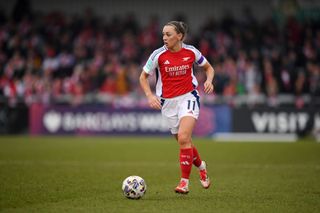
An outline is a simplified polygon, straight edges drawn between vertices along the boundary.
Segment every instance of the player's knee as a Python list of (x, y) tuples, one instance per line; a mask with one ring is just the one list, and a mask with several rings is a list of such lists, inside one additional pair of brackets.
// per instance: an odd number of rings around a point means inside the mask
[(186, 146), (191, 144), (191, 136), (190, 138), (189, 134), (185, 133), (179, 133), (178, 136), (178, 141), (180, 146)]

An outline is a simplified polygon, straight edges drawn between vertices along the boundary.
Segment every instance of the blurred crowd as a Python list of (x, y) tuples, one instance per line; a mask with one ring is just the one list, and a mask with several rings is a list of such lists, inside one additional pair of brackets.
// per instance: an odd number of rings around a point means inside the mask
[[(95, 16), (92, 10), (88, 9), (81, 16), (77, 15), (70, 16), (57, 12), (46, 14), (37, 13), (21, 14), (14, 14), (8, 17), (0, 13), (0, 98), (13, 105), (19, 101), (29, 104), (33, 102), (52, 103), (62, 101), (68, 101), (75, 104), (83, 103), (87, 97), (100, 97), (100, 101), (120, 100), (129, 104), (143, 96), (138, 80), (143, 65), (153, 50), (163, 45), (161, 33), (162, 27), (156, 17), (151, 17), (145, 26), (138, 22), (133, 14), (129, 14), (124, 17), (117, 17), (107, 20)], [(302, 107), (304, 103), (303, 95), (309, 95), (314, 98), (320, 96), (320, 22), (312, 21), (299, 21), (293, 17), (287, 19), (285, 24), (281, 26), (272, 18), (258, 22), (249, 12), (239, 21), (230, 16), (226, 16), (220, 20), (210, 18), (196, 31), (191, 31), (196, 26), (189, 26), (191, 30), (185, 42), (196, 46), (212, 64), (215, 70), (215, 96), (232, 97), (244, 95), (258, 101), (260, 97), (267, 97), (269, 105), (276, 105), (278, 95), (287, 94), (294, 96), (296, 107)], [(205, 74), (197, 69), (196, 72), (199, 82), (204, 82)], [(156, 80), (152, 78), (152, 86)]]

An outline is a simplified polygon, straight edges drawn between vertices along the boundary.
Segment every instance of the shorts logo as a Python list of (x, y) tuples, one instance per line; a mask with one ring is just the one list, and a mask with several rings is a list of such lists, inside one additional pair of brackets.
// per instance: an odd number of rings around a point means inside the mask
[(191, 111), (188, 111), (189, 114), (193, 114), (193, 111), (189, 110)]
[(171, 63), (167, 60), (163, 63), (165, 64), (169, 64)]

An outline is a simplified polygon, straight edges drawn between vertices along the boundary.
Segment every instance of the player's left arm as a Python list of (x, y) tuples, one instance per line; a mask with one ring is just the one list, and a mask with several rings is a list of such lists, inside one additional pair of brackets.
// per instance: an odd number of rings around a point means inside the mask
[(214, 70), (210, 63), (207, 61), (202, 67), (206, 73), (207, 78), (205, 82), (204, 83), (204, 92), (208, 94), (212, 93), (214, 89), (213, 82), (214, 74)]

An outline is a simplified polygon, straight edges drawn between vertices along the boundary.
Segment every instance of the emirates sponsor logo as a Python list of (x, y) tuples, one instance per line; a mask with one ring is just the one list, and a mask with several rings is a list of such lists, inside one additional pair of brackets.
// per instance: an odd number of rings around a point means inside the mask
[(165, 67), (165, 71), (168, 72), (182, 71), (185, 70), (190, 69), (190, 66), (188, 65), (182, 65), (178, 66), (171, 66)]

